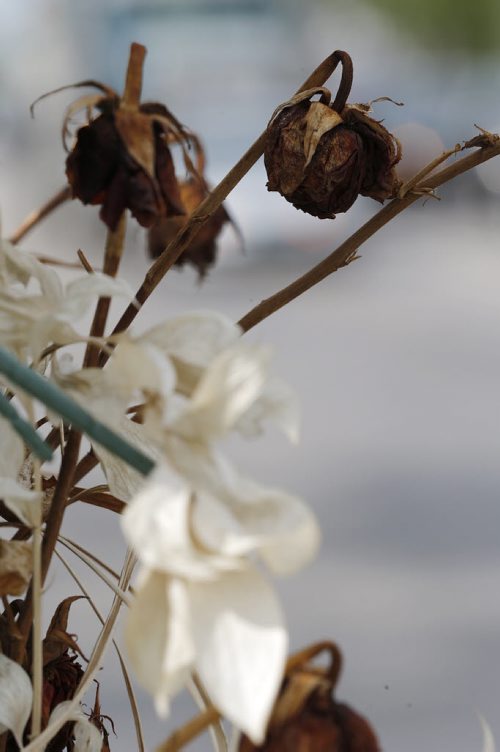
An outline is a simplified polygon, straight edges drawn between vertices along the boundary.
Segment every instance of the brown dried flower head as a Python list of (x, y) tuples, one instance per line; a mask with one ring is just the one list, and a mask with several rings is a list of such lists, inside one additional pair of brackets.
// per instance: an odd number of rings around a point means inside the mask
[[(268, 191), (277, 191), (298, 209), (320, 218), (334, 218), (335, 214), (347, 211), (359, 195), (368, 196), (381, 202), (394, 196), (400, 183), (394, 169), (401, 157), (400, 143), (381, 123), (368, 116), (370, 105), (346, 105), (352, 82), (352, 62), (348, 53), (337, 51), (337, 55), (342, 64), (342, 78), (336, 98), (332, 104), (330, 91), (323, 87), (308, 90), (297, 95), (277, 109), (268, 124), (264, 156), (268, 179)], [(317, 94), (321, 95), (319, 101), (310, 101)]]
[[(242, 738), (238, 752), (324, 752), (381, 752), (376, 737), (367, 720), (346, 705), (335, 700), (333, 693), (341, 665), (341, 657), (338, 648), (332, 643), (321, 643), (301, 652), (289, 660), (281, 690), (272, 713), (264, 743), (257, 747), (246, 737)], [(324, 650), (330, 653), (330, 665), (326, 668), (320, 668), (311, 664), (310, 660)]]
[[(86, 204), (101, 205), (100, 217), (111, 230), (115, 230), (124, 210), (128, 208), (141, 226), (149, 227), (161, 217), (185, 214), (169, 145), (176, 143), (186, 150), (190, 142), (190, 134), (163, 104), (139, 102), (142, 79), (142, 65), (146, 49), (140, 45), (132, 44), (125, 93), (121, 98), (114, 90), (97, 81), (89, 80), (55, 90), (52, 94), (68, 88), (90, 86), (99, 90), (98, 94), (82, 96), (68, 107), (63, 123), (63, 143), (69, 154), (66, 161), (66, 173), (74, 196)], [(87, 123), (77, 131), (75, 144), (70, 151), (67, 146), (69, 124), (76, 115), (82, 111), (86, 113)]]
[[(161, 218), (151, 226), (148, 232), (148, 250), (151, 258), (157, 258), (188, 222), (189, 216), (206, 197), (209, 192), (209, 187), (204, 177), (205, 167), (205, 154), (199, 139), (192, 134), (191, 142), (194, 147), (196, 156), (196, 166), (194, 166), (187, 152), (184, 152), (184, 160), (189, 177), (185, 180), (179, 182), (180, 200), (185, 213), (183, 216), (170, 216)], [(217, 245), (217, 239), (225, 223), (231, 220), (222, 204), (201, 228), (190, 244), (174, 264), (181, 267), (186, 264), (194, 265), (202, 279), (205, 275), (208, 269), (216, 261)]]

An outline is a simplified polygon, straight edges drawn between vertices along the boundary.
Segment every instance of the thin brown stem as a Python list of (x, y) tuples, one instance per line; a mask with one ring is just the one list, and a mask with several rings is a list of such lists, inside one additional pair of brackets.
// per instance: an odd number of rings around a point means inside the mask
[(353, 65), (351, 57), (347, 52), (341, 51), (337, 51), (335, 53), (342, 64), (342, 72), (341, 81), (334, 101), (331, 108), (337, 113), (341, 113), (345, 106), (352, 87), (353, 77)]
[[(120, 319), (113, 332), (114, 334), (126, 330), (134, 320), (140, 308), (150, 296), (156, 287), (168, 271), (229, 194), (257, 161), (264, 151), (266, 132), (263, 132), (244, 154), (236, 164), (191, 215), (185, 226), (167, 247), (150, 268), (136, 294), (136, 300), (139, 304), (139, 308), (134, 304), (130, 304)], [(297, 91), (297, 93), (323, 85), (333, 73), (339, 62), (339, 52), (337, 51), (326, 58), (313, 72)], [(106, 361), (107, 357), (101, 356), (101, 364)]]
[(141, 97), (142, 88), (143, 68), (146, 52), (146, 48), (142, 45), (134, 42), (131, 45), (127, 70), (124, 93), (122, 99), (122, 106), (134, 108), (138, 107)]
[[(71, 430), (69, 434), (67, 443), (64, 451), (59, 475), (48, 515), (41, 556), (41, 582), (43, 587), (53, 553), (59, 534), (70, 490), (72, 485), (74, 470), (78, 458), (81, 436), (78, 432)], [(18, 647), (18, 660), (22, 659), (31, 626), (33, 607), (33, 601), (32, 588), (30, 587), (27, 594), (21, 614), (18, 621), (18, 625), (21, 636)]]
[[(116, 230), (108, 230), (106, 242), (103, 266), (103, 272), (110, 276), (115, 277), (118, 271), (123, 252), (126, 226), (126, 214), (124, 211), (119, 220)], [(111, 301), (109, 297), (101, 297), (97, 304), (90, 332), (91, 337), (101, 337), (104, 333)], [(90, 344), (88, 345), (84, 360), (84, 367), (94, 367), (98, 364), (99, 354), (99, 346)]]
[(157, 747), (156, 752), (176, 752), (186, 745), (220, 719), (220, 714), (215, 707), (209, 707), (206, 711), (202, 712), (187, 723), (181, 728), (177, 730), (163, 743)]
[(39, 208), (31, 212), (23, 221), (14, 233), (10, 236), (9, 241), (13, 244), (17, 244), (46, 217), (65, 202), (71, 198), (71, 190), (70, 186), (64, 186), (44, 204)]
[(500, 154), (500, 143), (497, 142), (463, 158), (425, 179), (422, 183), (415, 185), (413, 191), (408, 192), (404, 197), (395, 199), (384, 207), (326, 258), (292, 283), (268, 298), (262, 301), (241, 318), (238, 323), (242, 328), (246, 332), (339, 269), (348, 265), (354, 258), (359, 247), (390, 221), (420, 198), (423, 191), (436, 188), (478, 165)]

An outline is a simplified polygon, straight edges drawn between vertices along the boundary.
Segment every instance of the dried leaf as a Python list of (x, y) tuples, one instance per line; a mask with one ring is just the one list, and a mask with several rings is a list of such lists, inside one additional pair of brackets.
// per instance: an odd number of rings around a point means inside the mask
[(0, 595), (21, 595), (26, 589), (30, 581), (32, 570), (32, 544), (29, 542), (0, 540)]

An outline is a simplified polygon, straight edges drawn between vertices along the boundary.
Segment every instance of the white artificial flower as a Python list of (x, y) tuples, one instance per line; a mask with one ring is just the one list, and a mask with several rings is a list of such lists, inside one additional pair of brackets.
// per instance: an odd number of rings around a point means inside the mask
[(115, 279), (101, 273), (84, 274), (64, 286), (55, 270), (40, 262), (33, 256), (3, 240), (0, 249), (0, 343), (13, 351), (24, 361), (27, 357), (35, 361), (44, 349), (52, 343), (65, 344), (82, 340), (82, 335), (75, 330), (74, 324), (88, 312), (92, 303), (102, 296), (120, 296), (133, 299), (132, 291), (124, 281)]
[(295, 435), (295, 404), (287, 408), (290, 391), (277, 381), (267, 390), (269, 352), (263, 348), (236, 341), (216, 352), (177, 402), (176, 409), (167, 416), (163, 431), (163, 458), (142, 489), (130, 501), (122, 519), (125, 535), (142, 565), (126, 631), (129, 653), (139, 680), (154, 697), (158, 712), (167, 713), (170, 697), (184, 686), (191, 672), (196, 669), (211, 698), (222, 713), (257, 743), (263, 740), (269, 716), (282, 678), (287, 648), (287, 634), (278, 600), (257, 564), (265, 565), (273, 574), (289, 574), (304, 565), (317, 551), (319, 532), (315, 517), (299, 499), (276, 489), (265, 487), (241, 475), (221, 454), (214, 444), (230, 431), (245, 426), (243, 433), (259, 434), (265, 418), (276, 419), (289, 435)]

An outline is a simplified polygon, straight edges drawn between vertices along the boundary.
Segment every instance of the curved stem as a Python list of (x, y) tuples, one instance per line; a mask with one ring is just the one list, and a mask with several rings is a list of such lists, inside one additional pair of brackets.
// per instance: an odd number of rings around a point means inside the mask
[(478, 165), (500, 154), (500, 142), (497, 142), (463, 158), (424, 180), (401, 198), (396, 198), (384, 207), (326, 258), (292, 283), (258, 304), (238, 321), (243, 331), (247, 331), (341, 268), (347, 266), (354, 258), (359, 247), (390, 221), (421, 197), (422, 191), (436, 188)]
[(334, 111), (338, 113), (341, 113), (345, 106), (352, 87), (353, 77), (353, 65), (351, 57), (347, 52), (338, 50), (334, 54), (338, 56), (338, 58), (342, 64), (342, 74), (340, 84), (334, 101), (331, 106)]

